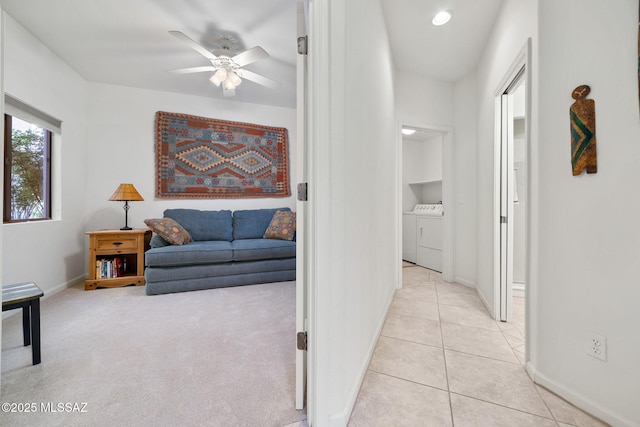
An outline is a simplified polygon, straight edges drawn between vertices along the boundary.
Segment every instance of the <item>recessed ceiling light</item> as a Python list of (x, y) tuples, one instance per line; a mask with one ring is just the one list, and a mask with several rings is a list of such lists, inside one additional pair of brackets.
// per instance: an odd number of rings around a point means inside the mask
[(403, 128), (402, 131), (403, 134), (406, 135), (411, 135), (415, 133), (417, 131), (414, 129)]
[(451, 20), (452, 16), (452, 12), (447, 10), (440, 12), (436, 14), (432, 20), (432, 24), (436, 26), (440, 26), (445, 24)]

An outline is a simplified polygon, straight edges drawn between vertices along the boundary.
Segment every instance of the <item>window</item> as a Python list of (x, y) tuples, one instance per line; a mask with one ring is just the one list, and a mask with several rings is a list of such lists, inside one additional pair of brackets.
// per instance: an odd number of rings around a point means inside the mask
[(4, 222), (18, 222), (47, 219), (51, 219), (51, 148), (52, 132), (43, 127), (9, 114), (5, 114), (5, 141), (4, 190)]

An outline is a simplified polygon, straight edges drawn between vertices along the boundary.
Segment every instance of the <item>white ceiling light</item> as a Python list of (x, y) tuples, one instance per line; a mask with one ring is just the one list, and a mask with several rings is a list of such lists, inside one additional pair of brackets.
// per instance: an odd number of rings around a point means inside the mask
[(416, 131), (415, 129), (403, 128), (402, 131), (403, 134), (406, 135), (413, 135)]
[(218, 86), (224, 81), (227, 79), (227, 71), (223, 68), (219, 68), (213, 75), (209, 80), (217, 86)]
[(453, 15), (451, 11), (446, 10), (440, 12), (436, 14), (432, 20), (432, 24), (436, 26), (440, 26), (445, 24), (449, 22), (451, 20), (452, 16)]

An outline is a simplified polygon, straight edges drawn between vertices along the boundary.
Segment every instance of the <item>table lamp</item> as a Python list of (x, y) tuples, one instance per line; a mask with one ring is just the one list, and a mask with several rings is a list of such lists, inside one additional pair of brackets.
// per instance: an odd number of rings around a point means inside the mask
[(143, 201), (143, 198), (138, 192), (132, 184), (124, 183), (119, 185), (117, 189), (109, 199), (111, 201), (125, 201), (124, 207), (125, 215), (125, 226), (119, 229), (122, 230), (131, 230), (132, 228), (128, 226), (128, 212), (129, 208), (128, 201)]

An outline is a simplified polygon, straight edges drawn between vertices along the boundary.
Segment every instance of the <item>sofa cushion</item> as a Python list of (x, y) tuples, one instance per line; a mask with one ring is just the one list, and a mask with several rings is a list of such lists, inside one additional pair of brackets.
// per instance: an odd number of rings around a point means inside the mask
[(161, 236), (155, 233), (153, 233), (152, 237), (150, 240), (150, 246), (151, 248), (160, 247), (171, 245), (172, 244), (161, 237)]
[(204, 211), (193, 209), (168, 209), (164, 211), (164, 216), (175, 220), (187, 230), (195, 241), (231, 241), (233, 237), (232, 234), (232, 215), (230, 210), (210, 211)]
[(144, 222), (152, 231), (163, 238), (167, 242), (173, 245), (182, 245), (190, 242), (193, 240), (189, 232), (185, 229), (175, 220), (171, 218), (162, 218), (158, 219), (145, 219)]
[(153, 248), (145, 252), (145, 266), (150, 267), (165, 267), (187, 265), (207, 264), (216, 263), (229, 262), (233, 260), (233, 253), (231, 243), (226, 241), (211, 241), (201, 242), (193, 242), (179, 246), (169, 246)]
[(232, 241), (231, 244), (233, 251), (233, 260), (237, 261), (258, 260), (284, 258), (292, 258), (296, 257), (296, 243), (290, 241), (271, 239), (260, 239), (241, 239)]
[(274, 215), (278, 210), (283, 211), (290, 211), (290, 208), (278, 208), (274, 209), (237, 210), (233, 212), (233, 240), (242, 239), (260, 239), (262, 238)]
[(296, 213), (289, 211), (282, 211), (278, 210), (274, 215), (268, 227), (263, 236), (263, 238), (268, 239), (293, 240), (296, 228)]
[(285, 270), (223, 276), (216, 276), (193, 279), (169, 281), (161, 281), (157, 282), (147, 281), (145, 291), (147, 295), (152, 295), (217, 288), (245, 285), (296, 280), (296, 269), (291, 270)]
[(184, 280), (204, 278), (216, 278), (222, 276), (229, 276), (245, 274), (260, 273), (272, 271), (296, 270), (296, 262), (295, 258), (281, 258), (279, 259), (257, 260), (253, 261), (207, 264), (166, 267), (152, 267), (145, 269), (145, 279), (150, 282), (155, 282)]

